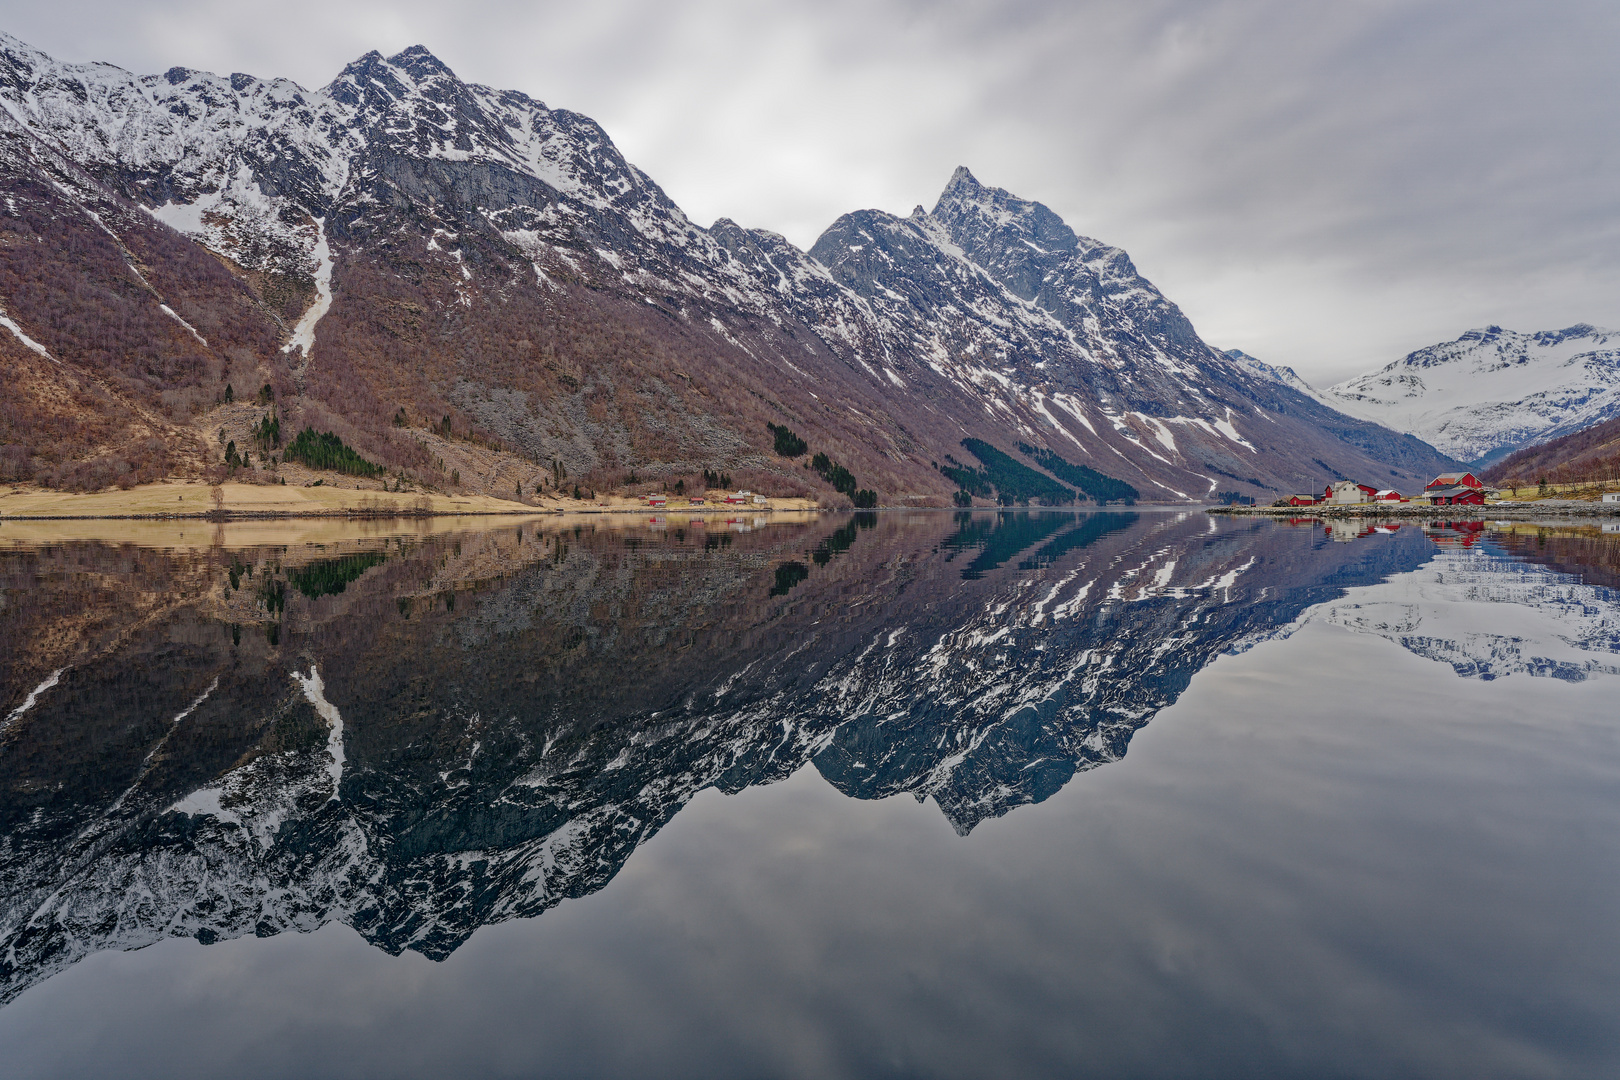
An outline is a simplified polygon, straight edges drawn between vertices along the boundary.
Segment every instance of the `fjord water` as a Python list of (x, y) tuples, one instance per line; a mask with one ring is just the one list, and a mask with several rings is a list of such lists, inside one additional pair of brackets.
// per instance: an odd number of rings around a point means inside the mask
[(1609, 1076), (1620, 1066), (1619, 832), (1620, 537), (1594, 526), (1344, 526), (1111, 510), (768, 518), (554, 519), (433, 534), (375, 525), (311, 538), (213, 530), (120, 543), (0, 533), (0, 1039), (10, 1076), (84, 1076)]

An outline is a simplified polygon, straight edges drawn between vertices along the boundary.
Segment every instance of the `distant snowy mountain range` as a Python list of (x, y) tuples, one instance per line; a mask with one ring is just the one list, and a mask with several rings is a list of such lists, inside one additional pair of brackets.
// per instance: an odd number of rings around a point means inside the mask
[(1417, 350), (1379, 370), (1318, 391), (1307, 384), (1290, 368), (1272, 367), (1234, 350), (1226, 355), (1334, 409), (1414, 435), (1455, 458), (1478, 466), (1493, 462), (1518, 449), (1565, 435), (1620, 415), (1620, 332), (1580, 324), (1558, 331), (1523, 334), (1492, 326), (1468, 331), (1455, 340)]
[(777, 235), (724, 220), (697, 226), (588, 119), (522, 95), (464, 82), (423, 47), (360, 57), (321, 90), (240, 73), (222, 76), (180, 68), (142, 77), (105, 64), (66, 64), (0, 34), (0, 364), (12, 388), (11, 408), (0, 410), (0, 478), (86, 486), (219, 466), (218, 432), (241, 430), (259, 414), (223, 402), (223, 390), (270, 387), (289, 424), (333, 430), (376, 462), (429, 483), (505, 493), (565, 475), (609, 486), (628, 474), (668, 483), (722, 468), (762, 490), (833, 492), (814, 472), (773, 452), (769, 423), (788, 427), (890, 501), (946, 502), (958, 486), (939, 467), (977, 438), (1037, 469), (1047, 451), (1135, 486), (1147, 500), (1195, 501), (1224, 488), (1264, 498), (1345, 474), (1408, 485), (1450, 464), (1429, 446), (1342, 411), (1213, 350), (1120, 249), (1076, 234), (1048, 209), (955, 171), (932, 211), (845, 214), (805, 253)]

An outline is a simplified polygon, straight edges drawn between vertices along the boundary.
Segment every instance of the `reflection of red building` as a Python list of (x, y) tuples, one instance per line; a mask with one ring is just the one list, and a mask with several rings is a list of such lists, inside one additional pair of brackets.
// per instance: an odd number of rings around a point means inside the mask
[(1445, 547), (1458, 547), (1469, 548), (1485, 536), (1483, 521), (1456, 521), (1433, 523), (1424, 527), (1424, 534), (1436, 544)]
[(1439, 488), (1464, 487), (1479, 489), (1483, 488), (1483, 483), (1470, 472), (1449, 472), (1440, 474), (1426, 485), (1426, 491)]

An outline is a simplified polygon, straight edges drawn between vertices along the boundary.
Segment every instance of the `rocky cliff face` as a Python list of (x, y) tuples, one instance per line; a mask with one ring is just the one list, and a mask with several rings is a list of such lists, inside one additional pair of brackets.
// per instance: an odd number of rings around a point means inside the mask
[[(270, 387), (293, 422), (332, 429), (389, 468), (442, 485), (472, 443), (505, 455), (461, 482), (490, 491), (545, 481), (555, 460), (572, 476), (608, 485), (628, 473), (668, 481), (722, 468), (759, 487), (830, 492), (821, 478), (772, 452), (766, 424), (785, 424), (890, 500), (946, 498), (955, 487), (933, 467), (972, 436), (1013, 454), (1021, 441), (1130, 482), (1147, 498), (1198, 499), (1221, 487), (1261, 496), (1318, 483), (1327, 472), (1411, 483), (1447, 463), (1428, 447), (1342, 415), (1215, 352), (1118, 249), (1076, 235), (1046, 208), (955, 173), (934, 210), (902, 219), (869, 210), (840, 218), (807, 254), (777, 236), (723, 221), (699, 228), (588, 119), (517, 94), (464, 83), (423, 48), (360, 58), (321, 91), (240, 74), (224, 77), (181, 69), (142, 78), (105, 65), (63, 65), (9, 37), (0, 39), (0, 303), (6, 311), (0, 358), (28, 395), (0, 417), (7, 476), (87, 483), (201, 467), (219, 455), (211, 440), (222, 390)], [(81, 445), (56, 438), (87, 413), (108, 430)]]
[[(1311, 543), (1294, 531), (1182, 515), (1120, 513), (941, 516), (904, 526), (891, 515), (711, 536), (559, 529), (286, 553), (278, 549), (154, 557), (82, 546), (13, 551), (5, 557), (0, 633), (40, 646), (6, 671), (0, 801), (0, 993), (7, 999), (93, 950), (138, 947), (168, 935), (214, 939), (347, 922), (381, 948), (445, 956), (482, 924), (531, 915), (599, 888), (701, 788), (743, 789), (813, 765), (837, 788), (861, 799), (905, 792), (933, 800), (959, 831), (1055, 793), (1076, 774), (1123, 757), (1133, 732), (1176, 699), (1202, 665), (1286, 629), (1308, 609), (1432, 558), (1431, 543), (1411, 530), (1351, 544)], [(71, 622), (86, 596), (120, 577), (129, 602), (93, 627)], [(42, 588), (61, 602), (14, 603)], [(146, 597), (186, 596), (155, 609)]]

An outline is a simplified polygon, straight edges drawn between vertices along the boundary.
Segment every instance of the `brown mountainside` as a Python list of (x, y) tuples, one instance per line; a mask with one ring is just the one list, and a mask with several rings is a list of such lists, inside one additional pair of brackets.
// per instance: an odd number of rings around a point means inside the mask
[(1577, 432), (1516, 452), (1489, 468), (1484, 475), (1487, 482), (1499, 485), (1529, 485), (1544, 479), (1551, 483), (1574, 483), (1620, 479), (1620, 417), (1597, 423)]
[[(283, 441), (305, 426), (332, 432), (391, 475), (429, 486), (505, 494), (513, 487), (701, 482), (707, 470), (765, 492), (845, 499), (806, 463), (822, 452), (886, 502), (945, 503), (958, 486), (939, 471), (949, 458), (978, 467), (961, 442), (978, 438), (1032, 467), (1020, 444), (1126, 482), (1151, 501), (1192, 501), (1229, 489), (1263, 499), (1339, 476), (1410, 486), (1452, 463), (1423, 442), (1337, 413), (1212, 349), (1120, 250), (1075, 234), (1049, 210), (956, 172), (933, 212), (847, 214), (806, 254), (776, 235), (723, 221), (700, 229), (588, 119), (517, 94), (464, 83), (423, 48), (360, 58), (322, 91), (241, 74), (224, 77), (181, 69), (142, 78), (105, 65), (66, 65), (0, 34), (0, 378), (0, 478), (79, 488), (221, 472), (225, 440), (247, 449), (245, 399), (280, 417)], [(769, 425), (787, 426), (809, 445), (793, 459), (775, 454)], [(240, 477), (276, 480), (260, 445)]]

